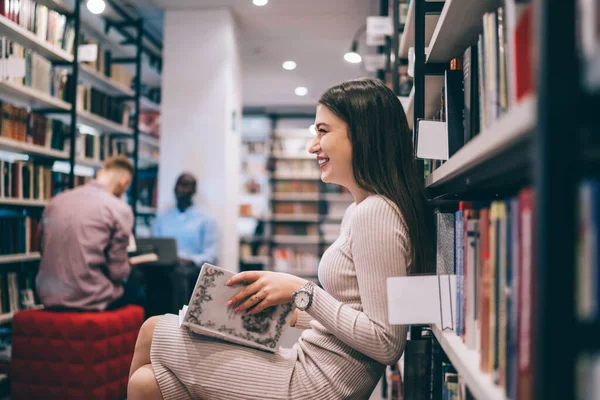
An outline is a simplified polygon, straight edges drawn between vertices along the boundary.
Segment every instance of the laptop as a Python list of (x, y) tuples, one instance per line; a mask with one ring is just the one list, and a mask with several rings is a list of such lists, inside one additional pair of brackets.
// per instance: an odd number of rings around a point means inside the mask
[(130, 262), (135, 256), (139, 260), (138, 264), (142, 264), (145, 266), (159, 267), (164, 266), (173, 266), (178, 264), (177, 246), (175, 238), (158, 238), (154, 237), (150, 238), (133, 238), (132, 235), (128, 248), (128, 252), (130, 256)]

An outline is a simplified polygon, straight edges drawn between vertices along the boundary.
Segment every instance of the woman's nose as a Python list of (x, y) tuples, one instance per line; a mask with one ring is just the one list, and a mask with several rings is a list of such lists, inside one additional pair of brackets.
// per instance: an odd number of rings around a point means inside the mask
[(320, 147), (319, 142), (317, 136), (310, 141), (308, 148), (308, 152), (312, 154), (313, 154), (319, 151)]

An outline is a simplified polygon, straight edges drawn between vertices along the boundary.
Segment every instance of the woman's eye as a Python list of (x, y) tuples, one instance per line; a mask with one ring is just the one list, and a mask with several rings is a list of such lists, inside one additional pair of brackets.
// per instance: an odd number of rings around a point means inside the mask
[(323, 135), (328, 132), (324, 131), (326, 130), (321, 129), (319, 130), (319, 134)]

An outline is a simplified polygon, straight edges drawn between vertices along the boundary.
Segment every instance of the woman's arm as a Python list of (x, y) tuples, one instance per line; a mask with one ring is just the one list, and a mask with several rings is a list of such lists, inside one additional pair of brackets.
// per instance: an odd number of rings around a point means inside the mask
[(310, 315), (346, 344), (360, 352), (386, 365), (394, 364), (400, 358), (406, 337), (407, 327), (388, 324), (387, 289), (387, 277), (406, 275), (406, 237), (403, 223), (395, 208), (379, 197), (367, 198), (368, 203), (356, 208), (350, 228), (350, 246), (356, 273), (362, 306), (362, 312), (340, 302), (321, 288), (315, 288), (312, 304), (307, 311)]

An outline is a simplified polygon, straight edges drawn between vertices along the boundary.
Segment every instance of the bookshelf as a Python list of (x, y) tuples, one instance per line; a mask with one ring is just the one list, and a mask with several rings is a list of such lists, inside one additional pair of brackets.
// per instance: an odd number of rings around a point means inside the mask
[[(460, 202), (477, 202), (475, 210), (490, 210), (491, 233), (504, 222), (502, 205), (518, 205), (510, 210), (511, 224), (527, 234), (515, 241), (503, 231), (498, 231), (494, 249), (499, 252), (490, 262), (493, 279), (501, 279), (498, 290), (489, 301), (501, 311), (490, 310), (490, 315), (514, 330), (518, 321), (517, 337), (499, 339), (492, 332), (492, 348), (479, 349), (466, 337), (469, 348), (454, 331), (442, 332), (436, 324), (431, 327), (432, 333), (458, 374), (459, 380), (475, 399), (513, 399), (514, 379), (531, 390), (524, 398), (538, 399), (561, 398), (587, 398), (591, 393), (578, 393), (583, 375), (579, 362), (582, 357), (597, 354), (600, 322), (583, 322), (576, 316), (574, 301), (581, 301), (581, 279), (577, 282), (581, 260), (581, 232), (576, 217), (583, 206), (579, 201), (582, 179), (598, 179), (599, 142), (589, 134), (599, 130), (594, 111), (599, 105), (598, 92), (590, 91), (589, 82), (581, 79), (580, 56), (576, 37), (580, 32), (575, 2), (527, 1), (506, 1), (448, 0), (435, 6), (424, 0), (411, 0), (407, 22), (396, 53), (396, 59), (408, 57), (408, 46), (415, 49), (413, 91), (405, 101), (409, 122), (435, 118), (443, 97), (444, 71), (450, 69), (451, 60), (464, 56), (467, 49), (487, 34), (485, 46), (504, 46), (504, 51), (483, 53), (485, 69), (506, 62), (506, 69), (498, 74), (497, 104), (486, 102), (478, 103), (487, 119), (476, 132), (467, 132), (459, 150), (423, 179), (433, 207), (439, 208), (439, 213), (455, 213)], [(510, 319), (503, 322), (502, 309), (509, 304), (502, 294), (502, 288), (513, 288), (511, 281), (502, 281), (504, 250), (527, 254), (527, 258), (509, 261), (513, 274), (532, 274), (524, 282), (536, 289), (514, 294)], [(509, 371), (513, 380), (510, 387), (502, 387), (494, 381), (499, 377), (481, 371), (484, 357), (505, 357), (494, 348), (497, 340), (517, 350), (507, 353), (507, 367), (483, 363), (495, 373)], [(513, 45), (532, 49), (531, 60), (523, 60), (524, 51), (516, 51)], [(520, 14), (529, 7), (534, 7), (535, 22), (528, 25), (528, 13)], [(475, 93), (492, 88), (483, 74), (484, 89), (475, 85)], [(393, 15), (394, 32), (401, 30), (397, 15)], [(484, 72), (479, 68), (472, 87)], [(535, 200), (532, 206), (527, 200), (532, 192)], [(507, 91), (508, 103), (499, 103)], [(590, 368), (599, 368), (597, 359)], [(520, 301), (531, 296), (525, 306)], [(488, 302), (485, 296), (474, 300)]]
[(61, 62), (65, 62), (69, 63), (73, 62), (73, 56), (62, 49), (56, 47), (44, 40), (39, 39), (35, 34), (20, 26), (6, 17), (1, 15), (0, 16), (0, 36), (4, 36), (19, 43), (25, 47), (38, 53), (51, 61)]
[(47, 204), (47, 200), (36, 200), (24, 199), (4, 198), (0, 198), (0, 207), (5, 206), (15, 206), (28, 208), (35, 207), (43, 207)]
[(41, 257), (39, 252), (35, 252), (33, 253), (25, 254), (3, 255), (0, 256), (0, 264), (11, 264), (25, 262), (32, 262), (39, 261)]
[[(533, 131), (535, 127), (536, 109), (536, 97), (530, 96), (508, 113), (493, 123), (491, 127), (480, 134), (466, 144), (449, 160), (426, 178), (426, 186), (432, 197), (449, 193), (452, 189), (453, 194), (458, 191), (467, 191), (469, 186), (479, 184), (478, 179), (488, 180), (498, 178), (501, 174), (514, 173), (513, 178), (519, 174), (530, 170), (530, 159), (528, 150), (531, 150)], [(481, 176), (481, 169), (486, 163), (492, 166), (492, 170)], [(499, 183), (506, 185), (508, 178)]]
[[(3, 217), (3, 229), (14, 224), (25, 231), (25, 238), (3, 243), (0, 265), (17, 277), (17, 288), (35, 272), (40, 259), (40, 252), (33, 252), (39, 245), (34, 235), (47, 200), (31, 200), (24, 197), (47, 198), (65, 187), (71, 188), (84, 182), (79, 173), (91, 174), (103, 166), (102, 158), (118, 152), (127, 154), (132, 158), (136, 172), (129, 199), (133, 207), (140, 196), (136, 182), (142, 168), (156, 170), (158, 163), (157, 159), (139, 151), (149, 146), (154, 157), (159, 151), (159, 141), (150, 133), (140, 140), (140, 120), (143, 110), (160, 111), (160, 105), (142, 95), (142, 71), (150, 70), (141, 54), (149, 51), (142, 43), (144, 35), (142, 19), (134, 20), (122, 15), (105, 17), (84, 14), (85, 1), (35, 0), (63, 16), (51, 15), (65, 24), (65, 28), (50, 35), (52, 25), (48, 24), (48, 33), (36, 32), (43, 24), (34, 25), (23, 19), (18, 23), (0, 14), (0, 35), (16, 45), (17, 57), (29, 57), (24, 78), (10, 78), (8, 68), (0, 79), (0, 100), (9, 116), (1, 121), (7, 124), (0, 134), (0, 167), (9, 166), (5, 171), (12, 173), (13, 186), (0, 196), (0, 213)], [(89, 43), (89, 37), (84, 38), (81, 31), (90, 27), (90, 19), (95, 19), (91, 25), (102, 26), (93, 37), (101, 45), (97, 63), (81, 61), (78, 44)], [(104, 145), (107, 152), (93, 158), (81, 156), (75, 149), (80, 147), (75, 145), (85, 135), (86, 141), (90, 135), (102, 136), (100, 146)], [(132, 208), (148, 219), (157, 211), (152, 207), (143, 206)], [(12, 313), (0, 314), (0, 325), (12, 321)], [(40, 38), (48, 36), (63, 44), (64, 49)], [(125, 64), (134, 71), (131, 75), (116, 64)], [(153, 62), (162, 64), (161, 54), (153, 54)], [(124, 138), (130, 139), (134, 146), (120, 146)], [(150, 86), (148, 93), (154, 97), (159, 88)], [(65, 80), (67, 76), (78, 85), (67, 85)], [(132, 36), (133, 31), (133, 43), (126, 43), (124, 38)], [(65, 37), (68, 33), (73, 40), (73, 47)], [(13, 179), (20, 179), (23, 185), (19, 188)], [(13, 7), (25, 7), (23, 3), (14, 2)], [(106, 42), (111, 45), (110, 51), (103, 47)], [(27, 194), (26, 188), (35, 192)], [(14, 169), (15, 164), (23, 170)], [(14, 192), (16, 186), (21, 193)], [(86, 104), (86, 110), (79, 109)]]
[(11, 152), (28, 154), (32, 156), (43, 158), (48, 158), (60, 160), (65, 160), (69, 158), (68, 152), (53, 149), (29, 143), (19, 141), (4, 137), (0, 137), (0, 150), (11, 151)]
[(53, 108), (58, 110), (67, 111), (71, 110), (71, 105), (64, 101), (29, 87), (5, 80), (0, 80), (0, 93), (3, 100), (20, 105), (20, 106), (36, 108)]

